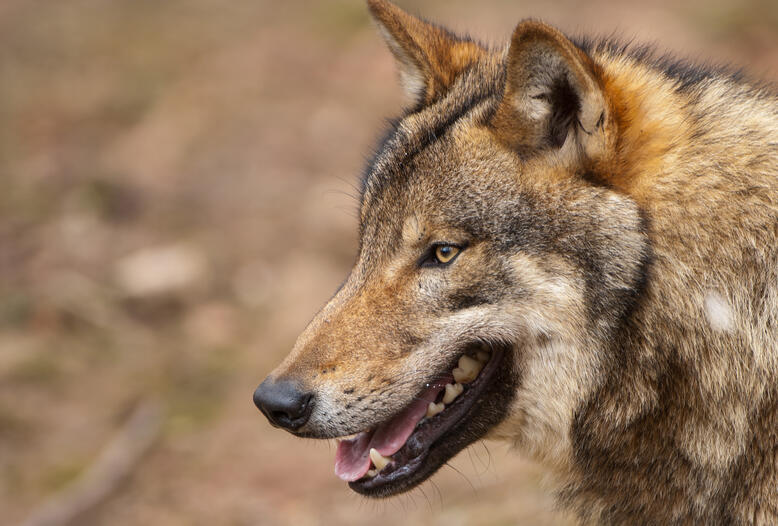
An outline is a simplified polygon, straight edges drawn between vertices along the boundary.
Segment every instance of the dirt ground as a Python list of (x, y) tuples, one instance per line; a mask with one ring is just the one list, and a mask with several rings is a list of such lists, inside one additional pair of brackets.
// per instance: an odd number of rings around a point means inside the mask
[[(0, 524), (20, 524), (54, 496), (82, 481), (138, 404), (152, 404), (162, 415), (149, 451), (129, 464), (128, 477), (75, 520), (76, 525), (155, 525), (478, 524), (567, 525), (569, 517), (554, 511), (541, 469), (500, 443), (476, 444), (411, 495), (388, 501), (365, 501), (333, 475), (334, 443), (298, 440), (269, 426), (250, 401), (254, 388), (291, 347), (298, 333), (346, 275), (356, 250), (356, 180), (386, 118), (398, 113), (403, 103), (392, 61), (359, 0), (302, 1), (124, 0), (3, 0), (0, 4), (0, 450)], [(508, 37), (517, 20), (530, 16), (544, 19), (569, 32), (615, 33), (654, 43), (687, 56), (733, 62), (757, 77), (778, 81), (778, 3), (771, 1), (615, 1), (402, 0), (402, 6), (494, 44)]]

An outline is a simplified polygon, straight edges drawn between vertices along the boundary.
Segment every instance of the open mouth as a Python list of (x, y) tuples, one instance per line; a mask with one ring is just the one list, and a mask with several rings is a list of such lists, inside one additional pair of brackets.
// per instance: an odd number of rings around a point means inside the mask
[(492, 347), (482, 344), (474, 344), (461, 356), (450, 372), (439, 374), (429, 381), (410, 404), (386, 422), (339, 443), (335, 463), (335, 473), (348, 483), (352, 489), (367, 496), (382, 497), (393, 495), (409, 489), (429, 477), (444, 463), (462, 449), (482, 436), (503, 417), (507, 401), (505, 396), (499, 396), (506, 386), (500, 385), (505, 367), (501, 367), (505, 353), (503, 346)]

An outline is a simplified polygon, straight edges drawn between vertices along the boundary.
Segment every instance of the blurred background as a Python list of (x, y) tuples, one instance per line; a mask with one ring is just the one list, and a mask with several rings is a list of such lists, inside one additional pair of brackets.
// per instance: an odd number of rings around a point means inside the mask
[[(476, 444), (414, 493), (387, 502), (365, 501), (333, 476), (334, 442), (303, 441), (270, 427), (251, 402), (253, 389), (293, 345), (294, 339), (346, 275), (356, 251), (356, 183), (364, 162), (385, 121), (404, 105), (392, 59), (369, 20), (363, 1), (67, 0), (1, 0), (0, 5), (0, 524), (35, 524), (123, 525), (428, 524), (568, 524), (543, 486), (543, 470), (497, 443)], [(778, 81), (778, 3), (774, 1), (466, 0), (399, 1), (402, 7), (494, 44), (504, 41), (522, 17), (539, 17), (571, 33), (618, 34), (654, 43), (685, 56), (731, 62), (757, 77)]]

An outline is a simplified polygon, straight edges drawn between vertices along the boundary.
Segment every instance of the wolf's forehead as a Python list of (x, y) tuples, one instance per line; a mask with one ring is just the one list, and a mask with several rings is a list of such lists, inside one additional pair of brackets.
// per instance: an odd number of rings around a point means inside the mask
[(504, 71), (504, 66), (498, 57), (492, 56), (462, 74), (447, 93), (439, 100), (428, 106), (410, 110), (402, 117), (393, 122), (364, 173), (361, 186), (362, 210), (388, 188), (395, 188), (399, 185), (404, 185), (406, 180), (413, 175), (413, 167), (418, 165), (415, 161), (437, 143), (448, 138), (449, 132), (457, 123), (466, 120), (474, 121), (483, 120), (494, 110), (502, 90)]

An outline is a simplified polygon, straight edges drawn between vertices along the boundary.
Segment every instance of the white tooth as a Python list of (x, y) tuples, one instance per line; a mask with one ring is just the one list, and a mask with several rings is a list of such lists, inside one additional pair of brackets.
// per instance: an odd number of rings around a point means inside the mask
[(380, 471), (393, 460), (391, 457), (385, 457), (378, 452), (375, 448), (371, 448), (369, 454), (371, 460), (378, 471)]
[(447, 384), (445, 388), (445, 393), (442, 400), (443, 404), (449, 404), (455, 400), (463, 391), (464, 388), (462, 384), (458, 383), (453, 384)]
[(475, 379), (482, 368), (483, 364), (476, 360), (466, 355), (463, 355), (458, 362), (459, 367), (454, 369), (452, 373), (456, 382), (461, 383), (468, 383)]
[(368, 470), (366, 474), (367, 477), (371, 478), (375, 477), (378, 473), (378, 471), (374, 469), (370, 469), (372, 470)]
[(490, 357), (490, 353), (487, 351), (483, 351), (483, 350), (477, 352), (477, 357), (478, 361), (484, 363), (488, 362), (488, 361)]
[(427, 409), (426, 413), (426, 417), (430, 418), (441, 412), (445, 409), (445, 403), (438, 403), (430, 402)]

